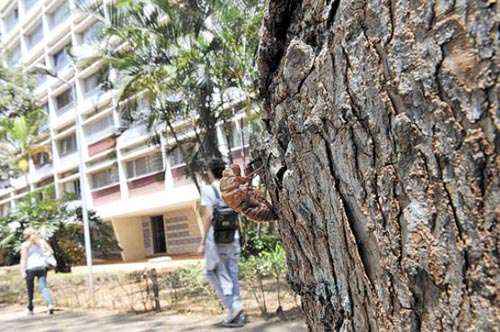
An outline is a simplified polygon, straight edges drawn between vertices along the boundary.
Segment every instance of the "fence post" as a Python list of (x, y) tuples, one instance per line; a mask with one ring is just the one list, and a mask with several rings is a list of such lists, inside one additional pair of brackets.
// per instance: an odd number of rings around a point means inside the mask
[(160, 309), (159, 290), (157, 275), (156, 269), (152, 269), (148, 270), (147, 274), (150, 280), (151, 280), (153, 293), (154, 298), (155, 302), (155, 310), (156, 312), (160, 312), (161, 308)]

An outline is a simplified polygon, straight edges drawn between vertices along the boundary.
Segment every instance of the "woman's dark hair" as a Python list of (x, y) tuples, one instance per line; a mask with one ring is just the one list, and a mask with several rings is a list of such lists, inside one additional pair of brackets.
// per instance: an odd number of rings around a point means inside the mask
[(217, 180), (222, 178), (222, 174), (226, 166), (223, 160), (219, 158), (213, 158), (215, 159), (211, 159), (208, 164), (208, 168)]

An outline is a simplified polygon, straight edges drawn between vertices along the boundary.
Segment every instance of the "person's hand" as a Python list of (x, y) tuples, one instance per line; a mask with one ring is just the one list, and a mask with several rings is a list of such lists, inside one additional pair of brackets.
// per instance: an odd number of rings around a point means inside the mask
[(198, 254), (202, 255), (200, 254), (204, 254), (205, 249), (205, 245), (203, 242), (201, 243), (200, 244), (197, 251), (198, 253)]

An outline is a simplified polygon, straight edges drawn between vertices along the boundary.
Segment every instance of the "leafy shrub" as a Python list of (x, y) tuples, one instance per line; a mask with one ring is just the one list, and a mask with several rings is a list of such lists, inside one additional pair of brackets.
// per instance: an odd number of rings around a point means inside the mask
[(285, 261), (285, 253), (281, 244), (276, 244), (275, 248), (270, 251), (265, 251), (256, 256), (251, 256), (244, 258), (240, 264), (240, 278), (246, 281), (250, 287), (249, 288), (254, 298), (258, 304), (262, 314), (267, 316), (268, 308), (266, 298), (266, 292), (264, 288), (264, 280), (273, 277), (277, 284), (278, 290), (277, 294), (278, 298), (278, 312), (282, 311), (281, 300), (281, 283), (284, 278), (284, 274), (286, 270)]
[[(53, 187), (28, 193), (17, 205), (15, 210), (7, 216), (0, 218), (0, 249), (6, 253), (5, 262), (8, 265), (16, 264), (19, 260), (20, 247), (23, 241), (22, 232), (28, 227), (32, 227), (38, 230), (43, 238), (47, 239), (54, 250), (54, 255), (58, 263), (56, 271), (61, 272), (70, 272), (70, 265), (82, 263), (84, 258), (83, 251), (84, 244), (83, 227), (80, 208), (71, 208), (69, 203), (74, 198), (69, 196), (62, 199), (54, 199)], [(89, 211), (89, 221), (93, 247), (104, 253), (104, 248), (118, 248), (111, 226), (98, 218), (94, 212)]]
[(264, 252), (272, 252), (276, 246), (281, 243), (281, 241), (274, 228), (272, 223), (264, 224), (255, 223), (255, 222), (244, 219), (241, 228), (243, 246), (242, 247), (242, 254), (243, 258), (247, 258), (251, 256), (256, 256)]

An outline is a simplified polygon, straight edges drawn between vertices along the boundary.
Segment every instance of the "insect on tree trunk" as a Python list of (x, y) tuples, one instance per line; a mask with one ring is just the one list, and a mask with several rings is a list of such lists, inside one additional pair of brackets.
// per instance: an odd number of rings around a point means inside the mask
[(300, 295), (309, 328), (314, 331), (433, 331), (494, 330), (496, 325), (496, 277), (498, 269), (495, 209), (499, 202), (496, 148), (497, 72), (495, 65), (495, 1), (428, 1), (324, 0), (296, 1), (275, 0), (269, 2), (263, 24), (258, 61), (269, 141), (252, 152), (268, 162), (266, 180), (273, 202), (280, 210), (279, 230), (286, 248), (289, 280), (294, 290)]

